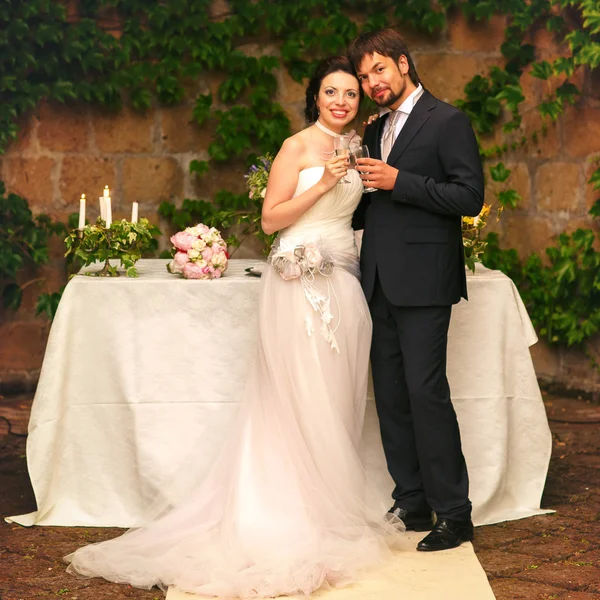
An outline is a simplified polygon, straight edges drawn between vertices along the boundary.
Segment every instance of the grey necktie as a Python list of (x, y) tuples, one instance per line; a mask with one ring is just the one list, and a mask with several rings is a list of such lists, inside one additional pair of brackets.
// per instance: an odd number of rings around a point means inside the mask
[(391, 112), (386, 125), (387, 126), (382, 138), (382, 160), (385, 162), (388, 158), (396, 138), (396, 126), (402, 113), (397, 110)]

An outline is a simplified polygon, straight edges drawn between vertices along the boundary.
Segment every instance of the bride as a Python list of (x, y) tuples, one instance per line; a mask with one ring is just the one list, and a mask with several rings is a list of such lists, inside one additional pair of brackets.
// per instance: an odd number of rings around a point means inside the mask
[(365, 473), (360, 457), (360, 443), (366, 404), (371, 318), (359, 283), (358, 258), (350, 220), (362, 194), (363, 185), (357, 171), (349, 170), (347, 157), (334, 155), (334, 140), (357, 115), (361, 90), (348, 59), (336, 56), (322, 62), (306, 88), (306, 116), (312, 125), (285, 141), (272, 166), (261, 221), (266, 232), (280, 232), (262, 279), (258, 318), (258, 349), (236, 421), (224, 449), (206, 477), (196, 483), (188, 471), (175, 479), (187, 479), (185, 497), (161, 509), (158, 517), (116, 539), (83, 547), (67, 557), (69, 571), (83, 577), (98, 577), (143, 588), (175, 586), (181, 590), (205, 596), (255, 598), (311, 592), (322, 586), (341, 586), (355, 579), (357, 571), (384, 560), (403, 527), (401, 522), (393, 523), (367, 507)]

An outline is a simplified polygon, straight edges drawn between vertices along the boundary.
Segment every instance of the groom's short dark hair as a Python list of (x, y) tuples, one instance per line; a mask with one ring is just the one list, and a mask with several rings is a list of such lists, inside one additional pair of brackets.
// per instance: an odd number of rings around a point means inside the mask
[(367, 32), (362, 34), (351, 43), (348, 52), (348, 56), (357, 72), (365, 55), (372, 55), (375, 53), (389, 57), (397, 64), (402, 55), (406, 56), (409, 67), (408, 75), (414, 84), (418, 85), (420, 82), (416, 69), (407, 47), (399, 33), (392, 29), (388, 28)]

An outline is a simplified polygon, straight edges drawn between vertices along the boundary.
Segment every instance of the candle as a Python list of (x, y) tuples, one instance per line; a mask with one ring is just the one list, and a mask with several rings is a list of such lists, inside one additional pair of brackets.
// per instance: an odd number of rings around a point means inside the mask
[(132, 211), (131, 222), (133, 223), (137, 223), (138, 221), (138, 203), (133, 201), (132, 206)]
[(85, 194), (82, 194), (80, 200), (79, 212), (79, 216), (78, 229), (82, 230), (85, 226), (85, 221), (86, 205)]
[(106, 228), (110, 228), (110, 227), (112, 223), (112, 217), (111, 200), (110, 196), (108, 196), (104, 198), (105, 204), (105, 210), (106, 216), (105, 220), (106, 224)]

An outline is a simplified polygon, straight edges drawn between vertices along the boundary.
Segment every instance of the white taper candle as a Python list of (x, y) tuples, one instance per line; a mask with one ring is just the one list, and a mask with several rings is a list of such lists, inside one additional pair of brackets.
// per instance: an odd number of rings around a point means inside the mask
[(79, 212), (79, 216), (78, 229), (82, 230), (85, 226), (86, 212), (86, 203), (85, 194), (82, 194), (80, 199)]
[(131, 222), (133, 223), (137, 223), (138, 221), (138, 203), (133, 201), (132, 206), (132, 211)]

